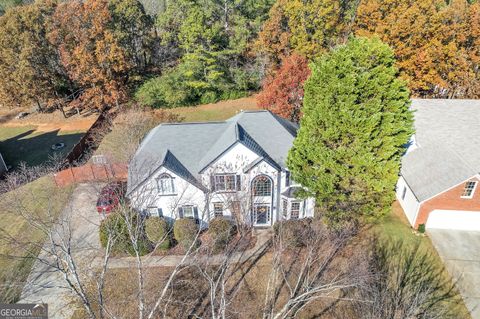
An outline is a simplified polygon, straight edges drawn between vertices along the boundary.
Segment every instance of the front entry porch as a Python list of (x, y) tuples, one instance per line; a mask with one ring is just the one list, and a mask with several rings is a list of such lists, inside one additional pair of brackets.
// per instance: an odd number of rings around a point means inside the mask
[(269, 204), (259, 203), (254, 205), (252, 213), (253, 221), (253, 225), (256, 227), (262, 227), (271, 226), (272, 220), (271, 216), (272, 214), (271, 209), (271, 205)]

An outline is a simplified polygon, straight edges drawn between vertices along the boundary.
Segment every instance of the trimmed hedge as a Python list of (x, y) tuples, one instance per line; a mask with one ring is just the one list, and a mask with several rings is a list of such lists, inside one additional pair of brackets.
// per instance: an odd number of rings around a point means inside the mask
[(274, 226), (274, 230), (275, 236), (281, 240), (288, 247), (302, 247), (306, 245), (307, 236), (310, 234), (311, 226), (311, 219), (300, 219), (298, 220), (289, 220), (277, 222)]
[[(103, 248), (106, 248), (110, 236), (112, 241), (111, 251), (114, 253), (127, 253), (131, 255), (135, 254), (134, 247), (130, 238), (126, 222), (124, 216), (118, 212), (111, 213), (101, 222), (99, 231), (100, 241)], [(136, 223), (142, 223), (142, 219), (136, 214), (138, 213), (132, 211), (131, 213), (134, 214), (131, 218), (132, 222), (136, 224), (140, 229), (140, 234), (138, 242), (139, 255), (144, 255), (150, 252), (152, 248), (150, 243), (143, 233), (143, 226)]]
[(199, 228), (194, 219), (190, 218), (182, 218), (176, 220), (174, 224), (174, 237), (177, 242), (186, 250), (192, 245), (199, 230)]
[(224, 249), (228, 244), (232, 238), (234, 234), (235, 230), (234, 224), (229, 220), (221, 217), (212, 219), (209, 223), (208, 233), (213, 240), (213, 244), (214, 252), (218, 252)]
[(158, 217), (149, 217), (145, 222), (145, 232), (148, 239), (161, 250), (168, 250), (171, 246), (171, 238), (169, 230), (169, 226), (167, 222), (164, 218)]

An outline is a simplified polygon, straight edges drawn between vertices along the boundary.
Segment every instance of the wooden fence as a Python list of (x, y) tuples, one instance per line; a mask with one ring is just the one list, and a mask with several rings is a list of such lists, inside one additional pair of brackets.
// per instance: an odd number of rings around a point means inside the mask
[(88, 163), (81, 166), (68, 168), (54, 174), (54, 179), (57, 186), (66, 186), (74, 183), (117, 180), (126, 180), (128, 175), (128, 168), (126, 164), (94, 164)]
[(104, 124), (107, 119), (107, 116), (114, 116), (113, 113), (108, 115), (101, 113), (97, 119), (88, 130), (80, 140), (77, 144), (76, 143), (67, 155), (66, 155), (65, 159), (71, 164), (79, 160), (89, 148), (91, 148), (95, 138), (94, 136), (99, 128)]

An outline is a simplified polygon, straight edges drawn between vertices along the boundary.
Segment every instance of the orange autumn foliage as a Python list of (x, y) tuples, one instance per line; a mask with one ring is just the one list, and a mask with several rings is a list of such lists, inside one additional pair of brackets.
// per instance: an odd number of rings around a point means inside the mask
[(422, 97), (455, 98), (480, 98), (480, 73), (479, 69), (480, 51), (480, 20), (479, 11), (480, 3), (469, 4), (466, 0), (452, 0), (448, 4), (443, 0), (365, 0), (359, 5), (354, 33), (361, 36), (378, 36), (394, 49), (401, 76), (407, 81), (414, 95)]
[(304, 82), (310, 75), (307, 59), (295, 53), (290, 56), (286, 57), (282, 60), (281, 66), (277, 72), (266, 79), (261, 92), (257, 97), (258, 104), (263, 108), (269, 110), (282, 117), (295, 122), (299, 122), (301, 115), (301, 109), (303, 102), (303, 86)]
[(66, 69), (70, 79), (82, 87), (83, 91), (78, 102), (84, 107), (89, 107), (102, 110), (110, 106), (117, 105), (125, 100), (127, 95), (125, 85), (128, 73), (132, 66), (128, 61), (125, 51), (118, 42), (109, 26), (112, 18), (108, 6), (108, 0), (87, 0), (83, 2), (76, 1), (60, 3), (54, 15), (54, 22), (49, 37), (51, 42), (59, 48), (61, 62)]

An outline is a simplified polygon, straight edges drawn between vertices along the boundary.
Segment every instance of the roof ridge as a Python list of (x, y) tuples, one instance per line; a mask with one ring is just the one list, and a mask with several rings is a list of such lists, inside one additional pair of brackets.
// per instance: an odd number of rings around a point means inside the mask
[(291, 121), (279, 116), (278, 115), (271, 112), (270, 111), (271, 116), (286, 130), (294, 137), (296, 137), (296, 131), (298, 128), (294, 122)]
[(224, 121), (208, 121), (206, 122), (181, 122), (163, 123), (160, 124), (156, 127), (161, 126), (168, 126), (183, 125), (187, 125), (206, 124), (224, 124), (228, 122)]

